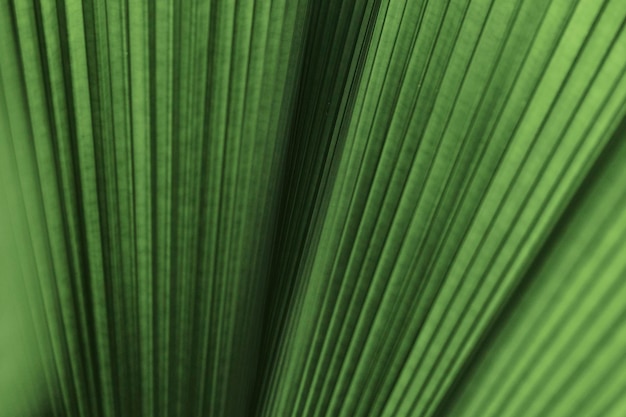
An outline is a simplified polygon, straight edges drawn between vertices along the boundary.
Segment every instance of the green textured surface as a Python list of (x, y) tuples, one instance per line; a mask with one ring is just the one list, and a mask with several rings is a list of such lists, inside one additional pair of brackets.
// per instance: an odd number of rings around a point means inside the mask
[(626, 411), (626, 0), (197, 0), (0, 0), (0, 417), (304, 416), (623, 417)]

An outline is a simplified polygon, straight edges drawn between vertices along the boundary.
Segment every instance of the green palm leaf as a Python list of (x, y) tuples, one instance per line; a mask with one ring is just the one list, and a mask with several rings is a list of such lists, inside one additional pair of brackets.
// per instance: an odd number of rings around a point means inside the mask
[(622, 0), (430, 0), (260, 1), (0, 0), (0, 198), (0, 416), (390, 416), (623, 416), (626, 412), (626, 185), (623, 178), (626, 161), (626, 2)]

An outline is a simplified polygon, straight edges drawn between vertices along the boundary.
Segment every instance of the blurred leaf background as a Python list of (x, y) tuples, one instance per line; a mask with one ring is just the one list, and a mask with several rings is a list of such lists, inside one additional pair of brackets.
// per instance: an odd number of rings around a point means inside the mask
[(105, 0), (0, 0), (0, 415), (77, 417), (168, 416), (484, 416), (626, 416), (626, 0)]

